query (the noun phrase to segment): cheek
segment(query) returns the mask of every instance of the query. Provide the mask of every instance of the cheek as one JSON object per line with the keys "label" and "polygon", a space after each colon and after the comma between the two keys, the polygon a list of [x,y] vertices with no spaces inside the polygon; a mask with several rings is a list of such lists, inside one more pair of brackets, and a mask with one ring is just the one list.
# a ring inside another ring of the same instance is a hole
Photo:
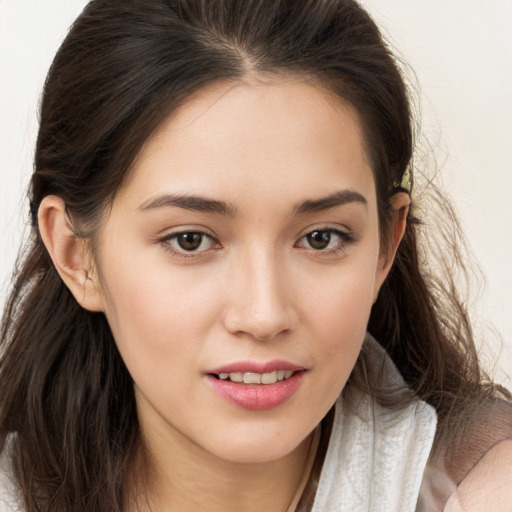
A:
{"label": "cheek", "polygon": [[338,268],[323,278],[311,281],[309,287],[310,293],[304,297],[303,307],[308,308],[307,321],[315,332],[315,355],[320,359],[325,387],[341,391],[347,380],[359,354],[366,331],[369,317],[373,303],[376,263],[378,251],[368,252],[369,257],[361,257],[342,268]]}
{"label": "cheek", "polygon": [[217,288],[214,280],[201,279],[202,283],[192,279],[189,274],[181,272],[169,272],[169,268],[145,257],[138,259],[134,257],[126,261],[104,258],[108,263],[102,270],[107,318],[120,352],[132,374],[146,371],[150,375],[159,367],[165,372],[178,371],[184,365],[176,364],[177,360],[193,361],[196,353],[205,342],[212,322],[216,315],[217,304],[213,299]]}
{"label": "cheek", "polygon": [[315,319],[328,330],[344,332],[349,331],[353,328],[360,328],[361,324],[366,325],[373,302],[378,259],[378,251],[371,245],[368,250],[356,252],[340,264],[332,267],[316,269],[315,272],[305,271],[299,287],[295,292],[301,299],[300,309],[306,314],[311,310],[311,320]]}

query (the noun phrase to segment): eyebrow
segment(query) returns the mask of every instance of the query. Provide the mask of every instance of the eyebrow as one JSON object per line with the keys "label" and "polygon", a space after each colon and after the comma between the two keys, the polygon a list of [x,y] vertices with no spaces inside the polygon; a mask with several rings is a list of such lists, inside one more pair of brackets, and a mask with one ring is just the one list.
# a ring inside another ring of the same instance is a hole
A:
{"label": "eyebrow", "polygon": [[235,216],[237,210],[235,206],[223,201],[209,199],[199,196],[184,194],[163,194],[151,199],[143,204],[138,208],[142,211],[146,211],[164,207],[176,207],[188,210],[196,211],[200,212],[217,214],[231,217]]}
{"label": "eyebrow", "polygon": [[[166,207],[176,207],[199,212],[216,214],[226,216],[234,217],[237,212],[237,208],[233,204],[218,200],[214,200],[199,196],[184,194],[163,194],[151,199],[144,203],[138,208],[142,211],[146,211]],[[356,191],[350,190],[343,190],[317,199],[304,201],[296,205],[293,209],[293,214],[300,214],[313,213],[329,209],[349,203],[357,202],[362,204],[366,207],[368,203],[365,197]]]}
{"label": "eyebrow", "polygon": [[321,198],[311,200],[307,200],[295,206],[294,213],[298,214],[313,213],[325,210],[346,204],[355,202],[360,203],[367,207],[368,203],[365,197],[358,192],[351,190],[342,190]]}

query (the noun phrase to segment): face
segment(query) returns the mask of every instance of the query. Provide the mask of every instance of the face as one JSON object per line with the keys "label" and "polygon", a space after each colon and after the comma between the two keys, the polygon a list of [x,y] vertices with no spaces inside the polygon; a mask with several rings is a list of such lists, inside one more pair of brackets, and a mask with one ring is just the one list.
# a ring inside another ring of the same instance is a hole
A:
{"label": "face", "polygon": [[250,85],[246,84],[214,86],[194,96],[172,115],[143,148],[124,187],[120,191],[98,236],[96,259],[104,310],[121,354],[133,378],[141,426],[147,436],[190,445],[213,456],[236,462],[264,462],[283,457],[301,443],[329,410],[346,383],[361,348],[372,303],[387,270],[380,249],[375,186],[354,109],[315,87],[297,82]]}

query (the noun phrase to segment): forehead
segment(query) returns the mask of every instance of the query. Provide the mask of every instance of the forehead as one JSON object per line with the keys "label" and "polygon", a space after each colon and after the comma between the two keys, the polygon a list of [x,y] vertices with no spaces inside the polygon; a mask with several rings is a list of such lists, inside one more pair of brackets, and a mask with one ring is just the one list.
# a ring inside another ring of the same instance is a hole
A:
{"label": "forehead", "polygon": [[367,193],[373,189],[373,177],[364,144],[362,129],[355,109],[346,102],[321,88],[304,82],[290,80],[281,82],[257,83],[217,84],[197,92],[173,112],[146,143],[136,159],[123,192],[142,197],[162,192],[162,187],[172,187],[174,192],[222,195],[241,185],[257,194],[268,194],[274,190],[288,191],[310,189],[310,195],[324,195],[336,188],[358,188]]}

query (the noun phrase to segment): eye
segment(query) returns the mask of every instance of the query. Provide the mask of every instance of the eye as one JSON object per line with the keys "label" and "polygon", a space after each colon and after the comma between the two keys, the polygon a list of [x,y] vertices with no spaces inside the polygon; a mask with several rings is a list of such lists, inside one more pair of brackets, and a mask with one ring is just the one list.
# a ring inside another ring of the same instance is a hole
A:
{"label": "eye", "polygon": [[203,232],[197,231],[185,231],[170,235],[161,240],[167,250],[177,254],[186,255],[186,253],[197,253],[206,251],[218,245],[211,236]]}
{"label": "eye", "polygon": [[301,238],[298,243],[298,246],[312,249],[316,251],[322,251],[335,252],[338,250],[342,250],[345,244],[353,241],[353,238],[349,234],[337,229],[318,229],[308,233]]}
{"label": "eye", "polygon": [[331,242],[332,237],[331,232],[327,231],[314,231],[306,235],[305,237],[309,246],[314,249],[320,250],[328,248],[328,247]]}

